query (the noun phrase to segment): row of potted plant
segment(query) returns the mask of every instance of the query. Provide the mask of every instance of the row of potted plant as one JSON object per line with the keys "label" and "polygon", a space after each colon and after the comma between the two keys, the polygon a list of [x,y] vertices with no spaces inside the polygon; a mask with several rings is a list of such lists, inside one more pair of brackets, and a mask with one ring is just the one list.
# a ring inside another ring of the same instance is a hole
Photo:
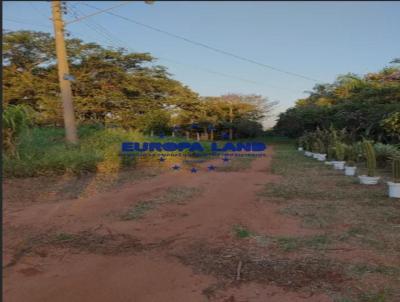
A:
{"label": "row of potted plant", "polygon": [[[344,144],[341,139],[343,134],[332,128],[328,130],[321,130],[317,129],[317,131],[303,135],[299,140],[298,151],[304,151],[305,156],[312,157],[328,165],[332,165],[337,170],[344,170],[344,174],[348,176],[355,176],[357,169],[356,163],[361,159],[365,159],[367,170],[367,175],[359,175],[358,178],[361,184],[369,185],[373,185],[378,183],[380,179],[376,174],[377,161],[374,146],[371,141],[366,140],[353,144]],[[392,160],[392,167],[393,181],[388,181],[389,193],[389,197],[400,198],[400,157],[394,157]]]}

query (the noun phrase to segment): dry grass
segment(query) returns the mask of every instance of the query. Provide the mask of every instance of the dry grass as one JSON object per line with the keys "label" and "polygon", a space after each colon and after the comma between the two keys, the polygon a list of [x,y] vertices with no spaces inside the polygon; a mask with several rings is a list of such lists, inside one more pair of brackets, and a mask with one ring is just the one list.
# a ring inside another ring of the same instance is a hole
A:
{"label": "dry grass", "polygon": [[122,220],[134,220],[142,218],[147,212],[154,209],[158,206],[164,204],[172,203],[176,203],[182,205],[189,201],[191,199],[199,194],[201,190],[197,188],[187,187],[171,187],[166,190],[162,195],[149,199],[144,200],[139,202],[130,210],[122,215]]}
{"label": "dry grass", "polygon": [[[331,167],[312,159],[305,157],[291,146],[283,144],[275,147],[276,152],[272,164],[273,173],[281,175],[283,179],[278,183],[268,184],[260,194],[260,200],[266,202],[273,202],[282,205],[278,213],[300,219],[303,228],[311,229],[320,231],[323,235],[307,237],[289,237],[273,238],[261,235],[256,238],[258,243],[269,248],[277,247],[284,252],[297,254],[295,256],[310,255],[316,258],[325,256],[325,252],[344,246],[353,251],[361,253],[368,251],[385,262],[385,259],[393,259],[393,255],[400,255],[400,201],[387,197],[387,186],[383,181],[375,186],[364,186],[359,184],[357,178],[345,176],[342,171],[336,171]],[[365,301],[373,302],[392,301],[400,301],[400,288],[395,286],[400,280],[400,270],[394,266],[376,265],[365,263],[361,259],[359,263],[346,263],[345,275],[352,280],[346,287],[329,293],[336,301],[346,302]],[[372,277],[381,280],[381,284],[375,284],[373,290],[368,280]],[[387,171],[379,171],[385,180]]]}
{"label": "dry grass", "polygon": [[328,289],[334,289],[339,287],[346,279],[344,268],[340,263],[326,259],[306,257],[301,259],[295,259],[263,257],[258,254],[240,247],[230,246],[226,247],[211,247],[204,242],[191,247],[177,256],[184,264],[192,266],[194,270],[206,274],[210,274],[227,281],[227,282],[235,280],[239,261],[242,261],[241,282],[258,282],[269,283],[292,290],[298,290],[303,289],[314,290],[323,288]]}

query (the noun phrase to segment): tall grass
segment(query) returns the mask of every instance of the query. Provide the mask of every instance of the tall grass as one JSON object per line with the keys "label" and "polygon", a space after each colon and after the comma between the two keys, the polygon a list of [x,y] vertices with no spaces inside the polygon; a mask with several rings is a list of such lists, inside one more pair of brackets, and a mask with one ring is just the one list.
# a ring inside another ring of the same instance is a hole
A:
{"label": "tall grass", "polygon": [[2,119],[3,149],[8,155],[12,157],[19,156],[17,148],[19,141],[19,136],[31,125],[32,117],[32,112],[28,106],[20,105],[14,106],[9,106],[5,108],[2,114]]}
{"label": "tall grass", "polygon": [[[3,171],[5,176],[10,177],[26,177],[42,175],[62,174],[67,173],[79,174],[91,172],[115,172],[128,165],[132,165],[132,160],[126,160],[119,155],[121,148],[121,142],[128,141],[142,142],[163,141],[173,141],[177,142],[186,140],[183,138],[176,138],[168,137],[161,139],[157,137],[147,137],[135,131],[129,131],[119,128],[105,128],[98,126],[83,126],[78,129],[80,141],[78,146],[66,145],[64,138],[64,129],[51,127],[35,128],[30,129],[22,133],[19,138],[19,143],[17,147],[19,157],[3,154]],[[207,144],[204,146],[207,152]]]}
{"label": "tall grass", "polygon": [[112,160],[119,160],[118,152],[121,142],[125,140],[133,140],[140,141],[144,139],[140,134],[119,129],[104,129],[97,127],[86,127],[79,128],[80,145],[76,146],[67,145],[64,140],[64,130],[60,128],[34,128],[23,133],[20,137],[20,142],[18,146],[18,158],[6,155],[3,155],[3,169],[6,176],[22,177],[49,174],[62,174],[66,172],[77,174],[96,171],[99,163],[105,160],[105,156],[110,149],[114,148],[116,157]]}

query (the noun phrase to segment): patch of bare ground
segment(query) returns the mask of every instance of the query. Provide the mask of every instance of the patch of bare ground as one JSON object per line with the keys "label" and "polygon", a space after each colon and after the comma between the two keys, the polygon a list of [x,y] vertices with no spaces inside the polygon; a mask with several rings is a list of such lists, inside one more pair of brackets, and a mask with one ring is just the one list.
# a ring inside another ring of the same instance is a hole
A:
{"label": "patch of bare ground", "polygon": [[43,176],[24,178],[14,178],[4,179],[3,183],[4,199],[5,204],[12,203],[19,203],[24,204],[50,202],[55,202],[65,200],[75,199],[105,192],[119,187],[128,183],[132,183],[153,177],[161,173],[160,169],[147,167],[140,169],[134,168],[121,170],[116,174],[111,175],[96,173],[90,173],[79,175],[68,174],[52,176]]}

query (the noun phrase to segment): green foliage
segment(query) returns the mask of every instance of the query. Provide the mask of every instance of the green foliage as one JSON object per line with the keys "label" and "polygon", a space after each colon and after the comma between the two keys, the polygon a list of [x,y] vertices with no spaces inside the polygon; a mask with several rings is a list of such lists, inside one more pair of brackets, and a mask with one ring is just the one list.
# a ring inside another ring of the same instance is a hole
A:
{"label": "green foliage", "polygon": [[387,133],[391,136],[396,137],[400,140],[400,112],[395,112],[391,114],[386,119],[382,120],[381,124]]}
{"label": "green foliage", "polygon": [[393,181],[396,183],[400,183],[400,158],[396,158],[394,159],[393,160],[393,169],[392,167],[393,175]]}
{"label": "green foliage", "polygon": [[356,165],[355,164],[357,160],[357,151],[354,145],[345,145],[345,157],[347,166],[348,166],[352,167]]}
{"label": "green foliage", "polygon": [[385,167],[386,163],[390,162],[391,159],[395,157],[399,157],[400,155],[400,151],[396,146],[387,144],[377,143],[375,144],[374,145],[374,149],[376,156],[377,164],[381,167]]}
{"label": "green foliage", "polygon": [[9,106],[5,108],[2,114],[2,123],[3,143],[3,147],[6,153],[12,156],[19,156],[16,149],[18,141],[19,136],[31,125],[32,119],[32,113],[29,107],[22,105],[16,105],[14,106]]}
{"label": "green foliage", "polygon": [[323,142],[320,138],[317,138],[316,141],[317,146],[318,150],[318,153],[325,154],[326,150],[325,151],[325,146]]}
{"label": "green foliage", "polygon": [[342,143],[338,141],[336,141],[335,144],[335,156],[338,161],[343,161],[345,157],[345,145]]}
{"label": "green foliage", "polygon": [[158,135],[163,133],[165,134],[169,132],[170,132],[170,120],[171,118],[169,113],[165,111],[159,110],[154,110],[156,111],[151,111],[143,115],[139,121],[139,128],[142,129],[144,133],[148,134],[153,133],[158,134]]}
{"label": "green foliage", "polygon": [[[305,150],[321,153],[327,153],[327,160],[331,160],[335,159],[339,161],[346,160],[348,166],[355,166],[355,163],[361,161],[368,160],[367,154],[372,155],[375,159],[375,166],[379,164],[379,167],[385,168],[392,159],[400,157],[400,150],[398,146],[394,145],[378,143],[371,145],[373,149],[374,153],[366,152],[365,142],[355,142],[351,141],[350,137],[345,128],[339,131],[331,127],[328,129],[321,129],[317,128],[317,130],[313,132],[307,132],[298,139],[298,144],[304,147]],[[352,143],[347,144],[343,143],[344,140]],[[369,166],[374,166],[372,162]],[[375,169],[373,167],[371,171]]]}
{"label": "green foliage", "polygon": [[362,78],[352,74],[341,76],[332,84],[316,85],[308,97],[297,101],[296,105],[280,115],[274,130],[278,133],[291,137],[298,137],[307,132],[312,132],[319,128],[327,129],[332,125],[338,129],[346,128],[352,141],[358,140],[364,137],[377,141],[389,143],[395,143],[400,142],[400,132],[399,128],[400,114],[400,68],[395,66],[386,68],[379,72],[367,74]]}
{"label": "green foliage", "polygon": [[[259,136],[262,130],[261,119],[273,109],[274,103],[259,95],[245,95],[231,94],[218,97],[202,98],[186,86],[172,78],[165,67],[153,64],[154,59],[149,53],[131,53],[124,49],[109,49],[94,43],[86,43],[78,39],[65,39],[70,62],[70,73],[77,79],[71,83],[73,92],[75,113],[80,125],[101,124],[105,126],[137,130],[143,133],[171,133],[174,125],[183,129],[175,134],[196,137],[201,130],[205,139],[217,132],[221,133],[229,129],[237,138]],[[39,113],[35,125],[63,127],[62,109],[59,97],[58,77],[55,62],[54,42],[51,34],[31,31],[12,31],[4,34],[3,41],[4,52],[3,57],[4,63],[3,100],[6,105],[25,104]],[[200,129],[191,129],[192,123],[197,123]],[[208,130],[212,126],[213,131]]]}
{"label": "green foliage", "polygon": [[[133,158],[123,157],[119,155],[122,142],[127,141],[141,142],[146,141],[162,141],[162,139],[155,137],[146,137],[137,131],[118,128],[106,128],[100,125],[87,125],[79,127],[78,132],[80,139],[80,145],[76,146],[70,146],[65,143],[63,128],[45,127],[34,127],[28,132],[24,132],[20,137],[20,142],[17,147],[18,158],[5,154],[3,157],[3,172],[6,176],[21,177],[61,174],[67,173],[80,174],[91,172],[96,172],[104,174],[116,173],[121,170],[128,167],[134,166],[136,162]],[[184,140],[179,138],[168,138],[168,141],[174,141],[178,142]],[[208,143],[203,145],[206,152],[210,152],[210,147]]]}
{"label": "green foliage", "polygon": [[376,157],[374,149],[372,144],[370,141],[364,140],[363,144],[366,158],[367,163],[366,161],[368,171],[367,175],[371,177],[374,177],[376,174]]}
{"label": "green foliage", "polygon": [[234,126],[236,130],[237,136],[239,138],[252,138],[261,136],[263,132],[262,126],[259,122],[246,119],[239,119],[235,122]]}
{"label": "green foliage", "polygon": [[3,170],[6,176],[23,177],[50,174],[60,174],[69,173],[80,174],[88,172],[96,172],[100,166],[112,162],[122,168],[121,158],[118,155],[118,151],[122,142],[127,140],[142,141],[144,137],[134,132],[120,129],[100,129],[96,127],[85,126],[79,128],[79,134],[81,138],[80,146],[72,147],[65,144],[64,135],[64,130],[61,128],[34,128],[20,136],[20,142],[17,150],[19,154],[19,158],[9,156],[5,156],[3,162]]}
{"label": "green foliage", "polygon": [[251,236],[252,234],[247,228],[241,225],[236,225],[235,227],[234,225],[234,230],[236,237],[241,238],[247,238]]}

